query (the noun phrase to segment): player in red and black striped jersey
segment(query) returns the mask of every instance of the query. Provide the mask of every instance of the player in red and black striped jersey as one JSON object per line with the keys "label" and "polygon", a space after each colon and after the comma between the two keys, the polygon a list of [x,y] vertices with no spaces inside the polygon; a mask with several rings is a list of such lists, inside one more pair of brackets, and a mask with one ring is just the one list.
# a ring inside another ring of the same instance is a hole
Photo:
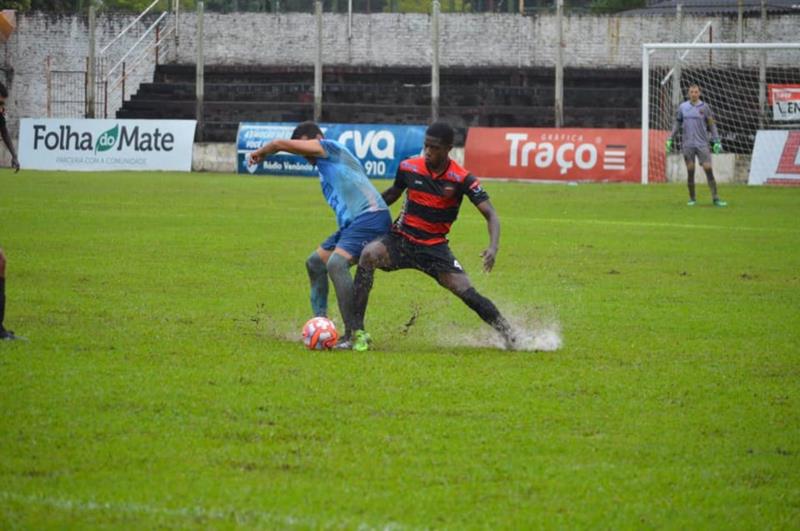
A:
{"label": "player in red and black striped jersey", "polygon": [[445,122],[436,122],[426,130],[424,156],[408,159],[401,163],[393,185],[381,194],[388,205],[392,205],[406,190],[405,204],[390,233],[372,242],[363,250],[354,282],[354,307],[356,333],[352,343],[355,350],[367,350],[370,338],[363,329],[365,311],[376,267],[386,271],[410,268],[424,272],[461,299],[483,319],[502,335],[508,348],[514,348],[515,336],[509,324],[491,301],[477,292],[460,264],[451,251],[446,237],[458,215],[463,197],[467,196],[486,219],[490,238],[489,246],[482,253],[484,272],[492,271],[498,250],[500,230],[499,219],[479,181],[449,157],[454,135],[453,129]]}

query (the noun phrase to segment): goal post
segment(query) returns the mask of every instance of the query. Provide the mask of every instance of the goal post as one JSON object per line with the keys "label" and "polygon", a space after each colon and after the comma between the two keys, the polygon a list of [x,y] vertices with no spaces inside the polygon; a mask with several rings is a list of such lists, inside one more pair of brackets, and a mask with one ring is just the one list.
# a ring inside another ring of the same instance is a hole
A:
{"label": "goal post", "polygon": [[[688,86],[698,84],[702,92],[701,99],[707,102],[713,114],[722,142],[724,152],[750,156],[757,130],[800,130],[800,42],[794,43],[646,43],[642,45],[642,72],[641,183],[666,182],[668,175],[668,161],[665,150],[665,141],[669,137],[678,105],[687,99]],[[790,106],[776,104],[775,95],[798,95]],[[669,158],[674,171],[678,155]]]}

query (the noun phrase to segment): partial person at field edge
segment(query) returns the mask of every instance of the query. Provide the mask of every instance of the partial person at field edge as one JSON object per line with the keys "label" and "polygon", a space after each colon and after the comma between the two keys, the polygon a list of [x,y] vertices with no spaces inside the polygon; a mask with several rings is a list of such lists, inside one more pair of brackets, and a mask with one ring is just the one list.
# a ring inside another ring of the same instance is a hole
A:
{"label": "partial person at field edge", "polygon": [[[5,106],[8,95],[8,89],[0,82],[0,135],[5,143],[12,157],[11,165],[15,169],[15,173],[19,171],[20,165],[9,133],[7,127],[5,113]],[[6,300],[5,289],[6,265],[7,261],[2,248],[0,248],[0,340],[14,340],[20,338],[11,331],[4,329],[5,307]]]}

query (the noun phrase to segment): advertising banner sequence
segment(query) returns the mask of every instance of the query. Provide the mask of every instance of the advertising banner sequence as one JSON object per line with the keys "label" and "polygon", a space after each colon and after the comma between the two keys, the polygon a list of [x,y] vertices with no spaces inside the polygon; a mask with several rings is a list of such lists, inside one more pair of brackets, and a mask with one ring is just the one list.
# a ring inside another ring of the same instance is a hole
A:
{"label": "advertising banner sequence", "polygon": [[564,129],[494,128],[474,127],[469,129],[465,149],[465,167],[478,177],[491,177],[521,180],[570,181],[622,181],[639,182],[641,178],[641,133],[639,129]]}
{"label": "advertising banner sequence", "polygon": [[[320,123],[324,136],[342,143],[360,160],[369,178],[394,178],[401,161],[407,158],[418,156],[422,151],[424,140],[425,125],[405,126],[373,124],[340,124]],[[285,153],[281,153],[268,157],[260,164],[247,166],[246,155],[272,140],[290,138],[297,123],[253,123],[247,122],[240,124],[237,136],[237,173],[303,176],[318,176],[315,167],[302,157]]]}
{"label": "advertising banner sequence", "polygon": [[146,170],[181,171],[191,171],[192,155],[196,124],[196,120],[58,119],[43,119],[23,118],[20,123],[19,152],[20,163],[25,168],[45,170],[84,171]]}
{"label": "advertising banner sequence", "polygon": [[756,134],[748,181],[749,185],[800,185],[800,130],[759,130]]}

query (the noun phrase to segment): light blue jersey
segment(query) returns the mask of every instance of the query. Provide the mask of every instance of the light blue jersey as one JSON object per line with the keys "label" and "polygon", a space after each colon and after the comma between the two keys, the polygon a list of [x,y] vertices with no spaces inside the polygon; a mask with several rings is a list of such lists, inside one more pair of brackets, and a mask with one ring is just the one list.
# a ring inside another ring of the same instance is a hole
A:
{"label": "light blue jersey", "polygon": [[322,138],[320,142],[328,156],[316,160],[322,191],[326,201],[334,211],[340,228],[347,227],[356,217],[367,212],[375,212],[389,209],[381,195],[368,179],[360,162],[346,147],[337,141]]}

